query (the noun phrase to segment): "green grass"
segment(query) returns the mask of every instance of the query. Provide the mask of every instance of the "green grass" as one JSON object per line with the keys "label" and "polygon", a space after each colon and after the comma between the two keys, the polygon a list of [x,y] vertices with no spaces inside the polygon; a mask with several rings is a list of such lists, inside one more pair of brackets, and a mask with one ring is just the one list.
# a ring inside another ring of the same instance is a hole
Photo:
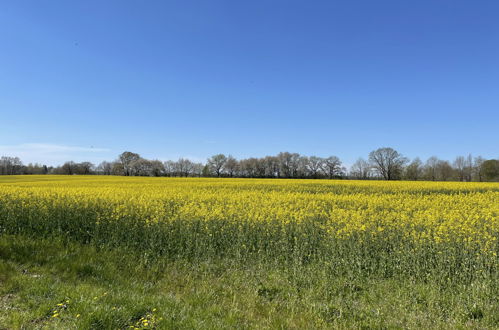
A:
{"label": "green grass", "polygon": [[237,329],[372,328],[440,328],[444,329],[467,328],[499,328],[499,279],[490,277],[468,281],[440,281],[399,276],[340,275],[320,263],[281,267],[277,264],[257,261],[240,262],[227,258],[194,261],[153,258],[120,247],[99,249],[95,246],[56,239],[35,239],[20,235],[2,235],[0,239],[0,329],[33,328],[50,328],[117,329],[133,326],[144,317],[152,320],[147,326],[168,329]]}

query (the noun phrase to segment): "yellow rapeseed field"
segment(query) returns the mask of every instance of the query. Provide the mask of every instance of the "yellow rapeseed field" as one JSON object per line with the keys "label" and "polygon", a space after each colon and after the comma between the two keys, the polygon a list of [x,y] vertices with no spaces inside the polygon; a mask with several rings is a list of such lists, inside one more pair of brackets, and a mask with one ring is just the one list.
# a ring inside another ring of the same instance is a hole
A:
{"label": "yellow rapeseed field", "polygon": [[[272,240],[286,240],[286,251],[294,254],[298,246],[308,245],[307,255],[315,254],[327,240],[347,241],[354,237],[356,242],[376,239],[386,242],[402,241],[412,249],[422,246],[469,248],[476,253],[497,259],[499,230],[499,183],[420,182],[248,179],[173,178],[111,177],[97,176],[24,176],[0,178],[0,230],[11,233],[31,233],[37,235],[48,235],[52,232],[85,241],[128,240],[131,245],[160,249],[167,245],[179,255],[196,244],[199,251],[211,250],[215,253],[236,247],[240,250],[251,249],[256,253],[273,249]],[[320,245],[312,236],[320,237]]]}

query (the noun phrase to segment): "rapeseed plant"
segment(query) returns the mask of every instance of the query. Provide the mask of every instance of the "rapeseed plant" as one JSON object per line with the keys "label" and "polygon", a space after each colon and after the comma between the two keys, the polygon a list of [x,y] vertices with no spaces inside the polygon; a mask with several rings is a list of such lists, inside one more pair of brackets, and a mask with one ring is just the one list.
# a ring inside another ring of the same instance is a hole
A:
{"label": "rapeseed plant", "polygon": [[[8,233],[18,233],[48,237],[55,235],[99,245],[125,246],[154,255],[176,258],[228,257],[245,259],[250,255],[271,260],[301,263],[332,258],[339,262],[347,256],[363,267],[381,267],[383,256],[393,259],[391,263],[406,263],[406,267],[429,267],[432,259],[456,265],[465,265],[470,258],[476,262],[469,266],[488,270],[497,268],[497,254],[499,250],[499,183],[419,182],[243,179],[103,177],[52,176],[46,177],[29,176],[0,184],[0,231]],[[368,266],[362,264],[369,259],[375,260]]]}

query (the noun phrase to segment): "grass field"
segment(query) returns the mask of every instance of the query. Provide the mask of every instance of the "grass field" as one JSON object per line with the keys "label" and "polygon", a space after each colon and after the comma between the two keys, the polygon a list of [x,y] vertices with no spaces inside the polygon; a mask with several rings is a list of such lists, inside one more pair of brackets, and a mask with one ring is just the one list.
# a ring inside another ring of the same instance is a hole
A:
{"label": "grass field", "polygon": [[0,328],[176,328],[499,328],[499,183],[410,182],[243,179],[192,179],[79,176],[10,176],[0,178]]}

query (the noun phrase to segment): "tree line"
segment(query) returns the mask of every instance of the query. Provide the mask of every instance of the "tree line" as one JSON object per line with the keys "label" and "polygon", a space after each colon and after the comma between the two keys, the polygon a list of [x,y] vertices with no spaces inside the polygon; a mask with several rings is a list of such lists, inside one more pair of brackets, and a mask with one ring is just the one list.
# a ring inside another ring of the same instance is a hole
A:
{"label": "tree line", "polygon": [[210,157],[205,163],[195,162],[185,158],[181,158],[176,161],[148,160],[133,152],[125,151],[114,161],[104,161],[96,166],[90,162],[78,162],[69,161],[60,166],[54,167],[38,164],[32,164],[24,165],[18,157],[0,157],[0,175],[43,174],[84,175],[100,175],[190,177],[231,177],[254,178],[302,178],[325,179],[356,179],[365,180],[372,179],[395,180],[458,181],[499,181],[499,160],[468,156],[457,156],[453,162],[432,156],[424,162],[417,158],[410,160],[392,148],[384,147],[370,152],[367,159],[359,158],[348,170],[344,167],[342,161],[336,156],[325,157],[309,156],[304,156],[297,153],[281,152],[277,155],[258,158],[237,159],[229,155],[219,154]]}

